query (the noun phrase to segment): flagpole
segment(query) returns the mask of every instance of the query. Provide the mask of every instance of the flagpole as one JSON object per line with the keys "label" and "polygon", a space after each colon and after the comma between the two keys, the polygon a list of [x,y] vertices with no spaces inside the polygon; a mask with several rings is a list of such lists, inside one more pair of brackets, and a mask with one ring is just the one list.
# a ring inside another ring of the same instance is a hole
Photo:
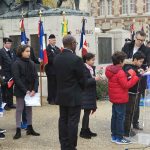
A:
{"label": "flagpole", "polygon": [[[42,68],[43,62],[40,62],[40,93],[41,105],[41,107],[43,103],[42,99],[43,95],[42,90]],[[42,13],[41,9],[39,12],[40,21],[41,21]]]}

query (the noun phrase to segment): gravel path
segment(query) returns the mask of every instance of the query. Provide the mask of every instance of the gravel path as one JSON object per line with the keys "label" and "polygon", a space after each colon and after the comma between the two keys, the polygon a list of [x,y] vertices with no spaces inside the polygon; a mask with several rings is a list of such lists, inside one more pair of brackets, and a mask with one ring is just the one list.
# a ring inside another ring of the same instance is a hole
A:
{"label": "gravel path", "polygon": [[[58,106],[56,106],[48,105],[45,100],[42,107],[34,108],[33,113],[33,126],[35,130],[36,131],[40,132],[41,136],[39,137],[26,136],[26,132],[22,129],[22,138],[18,140],[13,140],[13,136],[15,133],[15,110],[8,111],[5,113],[5,117],[1,118],[0,119],[0,128],[5,128],[7,131],[5,140],[0,140],[0,150],[60,150],[59,146],[60,148],[58,137],[58,128],[57,130],[58,122],[58,117],[59,115],[58,110]],[[97,137],[90,140],[86,140],[79,137],[78,140],[78,150],[125,150],[125,148],[131,147],[135,148],[141,146],[137,144],[131,144],[126,146],[118,145],[115,144],[110,142],[110,125],[111,109],[111,105],[108,101],[104,101],[102,102],[98,102],[98,109],[96,113],[91,116],[90,122],[92,131],[94,131],[98,133]],[[81,122],[80,124],[79,131],[81,127]]]}

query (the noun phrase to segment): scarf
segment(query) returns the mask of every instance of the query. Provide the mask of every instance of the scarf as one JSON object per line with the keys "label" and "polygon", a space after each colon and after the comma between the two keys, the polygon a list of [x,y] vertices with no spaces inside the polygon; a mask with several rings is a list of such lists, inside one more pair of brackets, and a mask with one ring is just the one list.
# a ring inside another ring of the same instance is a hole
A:
{"label": "scarf", "polygon": [[85,64],[86,66],[89,70],[92,77],[94,77],[94,71],[92,67],[86,63]]}

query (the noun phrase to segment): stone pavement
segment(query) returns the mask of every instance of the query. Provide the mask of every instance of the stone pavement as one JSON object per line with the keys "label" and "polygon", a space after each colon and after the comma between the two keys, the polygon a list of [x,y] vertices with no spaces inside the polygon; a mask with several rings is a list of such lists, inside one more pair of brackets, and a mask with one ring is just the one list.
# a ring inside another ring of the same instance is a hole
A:
{"label": "stone pavement", "polygon": [[[13,140],[13,137],[15,133],[15,110],[13,110],[5,112],[5,116],[2,118],[0,118],[0,128],[5,128],[7,131],[5,140],[0,140],[0,150],[60,150],[60,147],[58,137],[58,128],[57,130],[59,113],[58,110],[58,106],[50,105],[47,104],[45,100],[44,99],[43,105],[42,107],[34,108],[33,113],[33,126],[35,130],[35,131],[40,132],[41,136],[39,137],[27,136],[25,130],[22,130],[22,138],[18,140]],[[110,125],[111,109],[111,105],[110,103],[106,101],[101,101],[103,102],[98,102],[98,108],[96,113],[91,116],[90,123],[91,130],[97,132],[98,136],[89,140],[83,139],[79,137],[78,140],[78,150],[124,150],[129,147],[132,148],[140,147],[140,145],[136,144],[132,144],[124,146],[115,144],[110,142]],[[80,131],[81,124],[80,122],[80,126],[79,129]]]}

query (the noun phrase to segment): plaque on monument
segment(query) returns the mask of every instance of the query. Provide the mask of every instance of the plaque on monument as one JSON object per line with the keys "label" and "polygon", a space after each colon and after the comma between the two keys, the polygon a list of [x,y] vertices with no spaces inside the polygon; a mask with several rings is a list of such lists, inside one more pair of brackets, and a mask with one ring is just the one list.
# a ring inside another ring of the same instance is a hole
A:
{"label": "plaque on monument", "polygon": [[106,64],[111,63],[112,48],[112,39],[109,37],[99,37],[98,40],[98,58],[99,64]]}
{"label": "plaque on monument", "polygon": [[12,49],[15,49],[15,51],[20,44],[21,46],[21,39],[20,41],[21,37],[20,35],[11,35],[10,38],[11,38],[13,42],[12,43]]}

